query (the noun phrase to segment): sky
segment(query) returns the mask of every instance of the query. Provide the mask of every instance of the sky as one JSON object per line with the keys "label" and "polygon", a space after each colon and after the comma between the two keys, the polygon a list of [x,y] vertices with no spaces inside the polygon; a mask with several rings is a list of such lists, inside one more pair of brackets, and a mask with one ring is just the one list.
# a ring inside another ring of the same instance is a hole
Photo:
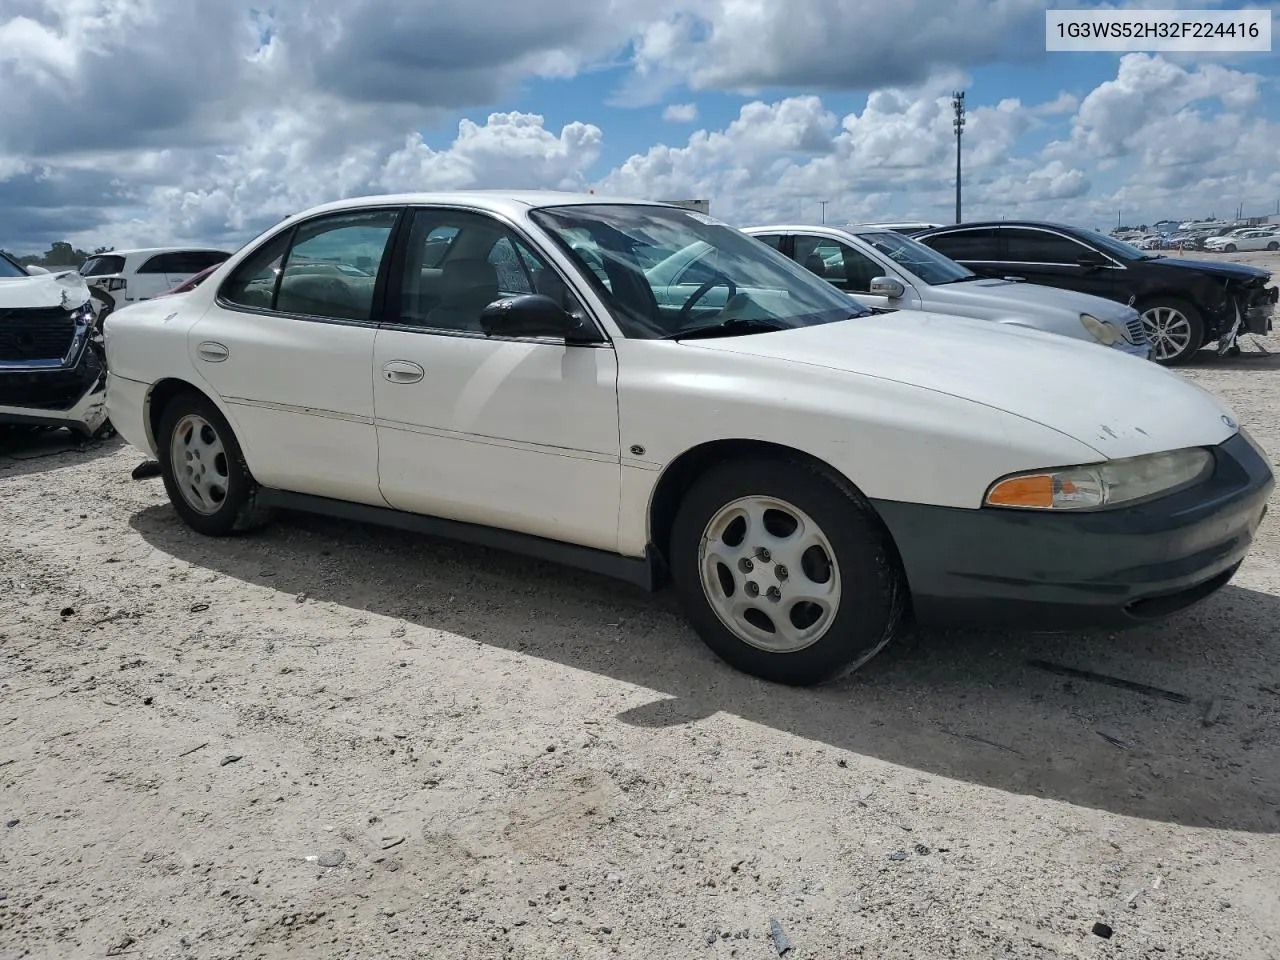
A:
{"label": "sky", "polygon": [[[286,215],[344,196],[475,187],[572,189],[650,199],[708,199],[713,216],[733,224],[820,221],[845,222],[892,219],[954,220],[953,90],[965,90],[963,218],[1036,217],[1098,228],[1176,218],[1275,214],[1280,202],[1280,52],[1223,54],[1045,52],[1045,1],[1005,0],[439,0],[0,0],[0,247],[25,255],[67,239],[83,249],[197,243],[233,250]],[[1160,0],[1143,7],[1228,8],[1218,0]],[[1098,5],[1054,0],[1054,8]]]}

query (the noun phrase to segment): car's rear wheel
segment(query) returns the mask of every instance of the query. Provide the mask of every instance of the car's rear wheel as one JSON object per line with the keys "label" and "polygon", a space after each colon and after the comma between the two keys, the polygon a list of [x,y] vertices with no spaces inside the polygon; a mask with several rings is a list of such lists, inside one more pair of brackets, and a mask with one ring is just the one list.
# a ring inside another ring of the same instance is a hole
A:
{"label": "car's rear wheel", "polygon": [[751,460],[721,464],[701,476],[686,493],[674,521],[669,554],[672,575],[690,621],[704,642],[728,664],[765,680],[795,685],[811,685],[833,679],[865,664],[892,639],[903,619],[907,595],[891,541],[871,506],[851,486],[820,468],[796,461]]}
{"label": "car's rear wheel", "polygon": [[1268,243],[1267,248],[1268,251],[1275,251],[1280,250],[1280,242],[1272,241]]}
{"label": "car's rear wheel", "polygon": [[1196,354],[1204,344],[1204,327],[1202,318],[1198,310],[1186,302],[1171,298],[1161,298],[1146,302],[1140,308],[1145,329],[1152,344],[1156,362],[1165,365],[1173,365],[1183,362]]}
{"label": "car's rear wheel", "polygon": [[193,529],[210,536],[223,536],[257,527],[269,519],[269,513],[258,504],[258,486],[249,471],[233,431],[218,409],[208,398],[190,391],[174,397],[165,407],[161,415],[157,439],[158,457],[166,490],[177,513]]}

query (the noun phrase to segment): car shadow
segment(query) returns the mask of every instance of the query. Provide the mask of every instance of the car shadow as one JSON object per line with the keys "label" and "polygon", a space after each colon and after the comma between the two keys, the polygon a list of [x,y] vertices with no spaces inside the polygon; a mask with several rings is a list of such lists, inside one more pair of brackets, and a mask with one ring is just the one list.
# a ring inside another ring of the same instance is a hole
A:
{"label": "car shadow", "polygon": [[1273,349],[1274,345],[1270,343],[1270,337],[1265,342],[1244,336],[1241,340],[1242,351],[1232,356],[1219,356],[1215,347],[1203,348],[1184,365],[1184,369],[1203,370],[1248,370],[1267,371],[1280,368],[1280,350]]}
{"label": "car shadow", "polygon": [[107,456],[121,448],[125,443],[117,434],[96,442],[81,439],[67,429],[60,429],[37,432],[11,432],[0,428],[0,479],[10,478],[49,471]]}
{"label": "car shadow", "polygon": [[[436,629],[650,689],[655,699],[617,717],[626,723],[653,729],[683,724],[723,711],[819,745],[1006,792],[1015,798],[1034,797],[1168,823],[1265,833],[1280,832],[1280,765],[1273,763],[1280,718],[1280,681],[1275,624],[1280,621],[1280,598],[1233,585],[1176,619],[1114,635],[1027,635],[966,632],[910,633],[857,674],[822,688],[794,689],[761,682],[725,666],[698,641],[682,617],[671,591],[654,596],[611,580],[495,551],[325,518],[286,515],[258,534],[232,539],[204,539],[181,523],[167,504],[136,512],[130,523],[142,538],[161,552],[234,579]],[[1045,661],[1121,679],[1112,683],[1054,672],[1032,661]],[[875,783],[850,781],[849,790],[860,793]],[[1125,680],[1161,690],[1125,688]]]}

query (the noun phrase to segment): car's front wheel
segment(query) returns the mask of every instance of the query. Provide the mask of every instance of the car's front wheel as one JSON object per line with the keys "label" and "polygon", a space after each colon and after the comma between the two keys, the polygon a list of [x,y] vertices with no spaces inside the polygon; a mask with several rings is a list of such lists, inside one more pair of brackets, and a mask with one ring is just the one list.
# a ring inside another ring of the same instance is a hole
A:
{"label": "car's front wheel", "polygon": [[1267,250],[1272,252],[1280,250],[1280,242],[1272,241],[1267,244]]}
{"label": "car's front wheel", "polygon": [[1199,311],[1189,303],[1171,298],[1161,298],[1146,302],[1139,307],[1148,337],[1153,346],[1154,358],[1159,364],[1170,365],[1181,363],[1195,355],[1204,344],[1204,324]]}
{"label": "car's front wheel", "polygon": [[1237,252],[1238,247],[1234,244],[1227,244],[1224,248],[1224,252],[1229,253],[1233,253]]}
{"label": "car's front wheel", "polygon": [[212,536],[222,536],[251,529],[266,521],[269,515],[258,503],[258,486],[251,475],[232,429],[215,405],[203,395],[191,392],[174,397],[165,407],[161,415],[157,441],[158,455],[165,487],[172,504],[184,522],[200,533]]}
{"label": "car's front wheel", "polygon": [[905,616],[906,590],[889,538],[872,507],[848,483],[818,467],[790,460],[756,460],[724,463],[703,474],[688,491],[675,518],[669,553],[671,572],[689,619],[704,642],[728,664],[765,680],[794,685],[811,685],[833,679],[865,664],[891,640]]}

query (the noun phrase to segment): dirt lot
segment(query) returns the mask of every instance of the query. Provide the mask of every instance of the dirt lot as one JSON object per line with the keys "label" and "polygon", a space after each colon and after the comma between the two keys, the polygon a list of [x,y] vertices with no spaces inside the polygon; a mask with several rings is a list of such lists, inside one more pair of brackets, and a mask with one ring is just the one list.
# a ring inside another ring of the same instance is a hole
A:
{"label": "dirt lot", "polygon": [[[43,443],[0,453],[0,957],[297,958],[769,958],[769,920],[778,920],[799,958],[1268,958],[1280,955],[1280,632],[1280,510],[1271,512],[1252,556],[1231,586],[1195,610],[1163,624],[1118,635],[1043,637],[970,633],[913,636],[849,681],[816,692],[774,688],[724,668],[692,637],[668,595],[653,598],[604,580],[495,553],[330,521],[294,517],[234,542],[203,539],[177,523],[158,480],[131,481],[140,454],[115,442],[82,451]],[[1205,362],[1187,374],[1226,397],[1267,448],[1280,453],[1280,347],[1270,359],[1247,343],[1244,357]],[[1171,697],[1050,673],[1030,661],[1049,661],[1163,688]]]}

